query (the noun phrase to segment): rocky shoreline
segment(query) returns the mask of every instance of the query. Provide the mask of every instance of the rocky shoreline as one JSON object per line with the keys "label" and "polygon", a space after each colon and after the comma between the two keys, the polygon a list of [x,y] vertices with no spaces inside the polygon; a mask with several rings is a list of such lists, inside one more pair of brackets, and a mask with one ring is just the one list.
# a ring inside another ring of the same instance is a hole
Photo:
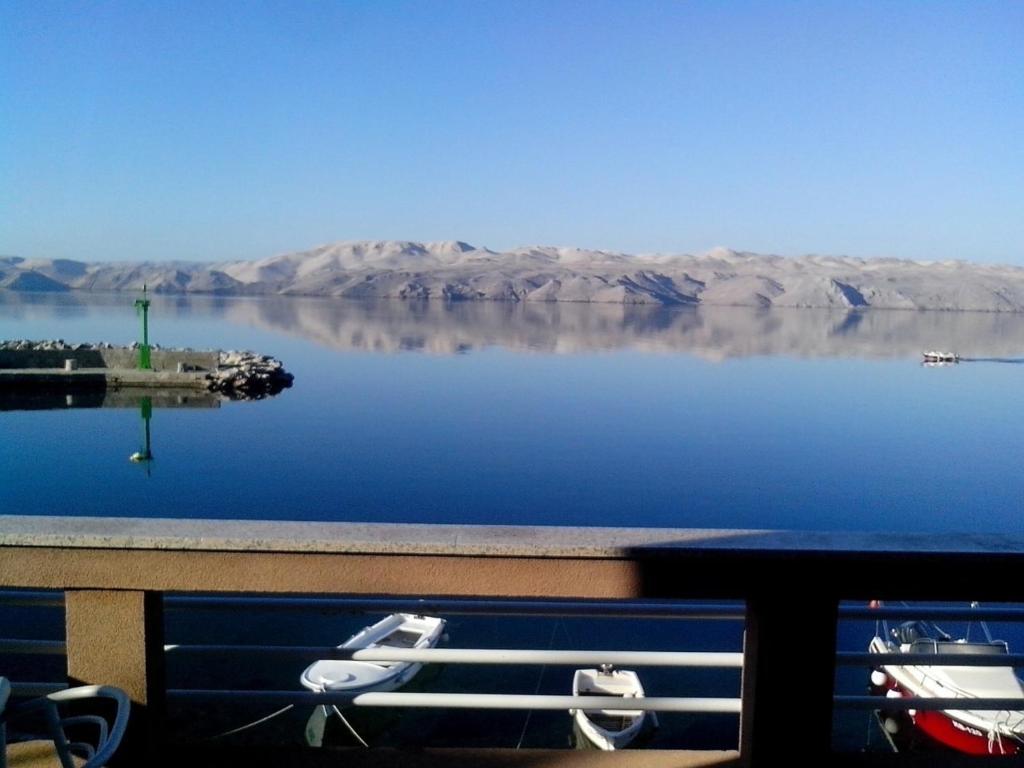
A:
{"label": "rocky shoreline", "polygon": [[[253,400],[275,395],[292,386],[294,377],[284,369],[282,362],[270,356],[247,351],[221,350],[201,351],[150,346],[155,375],[167,383],[170,376],[180,376],[185,384],[197,384],[207,391],[214,392],[233,400]],[[61,370],[67,371],[98,370],[114,375],[119,371],[131,371],[136,375],[140,373],[135,365],[139,347],[137,343],[127,346],[111,344],[107,342],[71,344],[58,339],[54,340],[16,340],[0,341],[0,369],[18,369],[30,371]]]}

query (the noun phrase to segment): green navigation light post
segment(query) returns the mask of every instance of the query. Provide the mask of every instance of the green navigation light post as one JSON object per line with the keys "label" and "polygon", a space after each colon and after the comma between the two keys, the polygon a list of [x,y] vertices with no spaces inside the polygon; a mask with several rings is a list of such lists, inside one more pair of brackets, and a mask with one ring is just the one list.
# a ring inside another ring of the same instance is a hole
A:
{"label": "green navigation light post", "polygon": [[136,309],[142,315],[142,341],[139,351],[138,369],[142,370],[152,370],[150,348],[148,341],[148,311],[150,303],[147,297],[147,289],[144,283],[143,292],[143,297],[135,301],[134,305]]}

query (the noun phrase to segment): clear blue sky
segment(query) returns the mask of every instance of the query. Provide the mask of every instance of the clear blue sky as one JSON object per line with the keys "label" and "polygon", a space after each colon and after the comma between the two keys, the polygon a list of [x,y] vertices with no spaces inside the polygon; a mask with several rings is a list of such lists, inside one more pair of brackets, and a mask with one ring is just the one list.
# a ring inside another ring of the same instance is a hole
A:
{"label": "clear blue sky", "polygon": [[68,2],[5,0],[0,6],[0,254],[85,259],[252,259],[340,239],[461,239],[495,248],[541,243],[645,251],[694,252],[717,245],[789,255],[821,253],[1024,263],[1024,2],[596,2]]}

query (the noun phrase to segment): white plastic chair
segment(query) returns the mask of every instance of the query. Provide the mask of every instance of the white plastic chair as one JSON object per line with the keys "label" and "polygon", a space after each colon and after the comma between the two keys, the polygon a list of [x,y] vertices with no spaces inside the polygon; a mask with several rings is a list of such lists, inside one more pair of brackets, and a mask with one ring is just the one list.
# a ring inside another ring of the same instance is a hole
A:
{"label": "white plastic chair", "polygon": [[[91,685],[67,689],[14,705],[6,710],[0,706],[0,768],[19,768],[23,765],[32,767],[50,765],[62,768],[101,768],[106,765],[120,744],[127,727],[131,704],[124,691],[116,687]],[[6,745],[5,724],[31,714],[42,715],[47,732],[47,739],[34,738]],[[112,721],[98,714],[78,714],[62,715],[61,707],[71,702],[87,701],[93,699],[107,699],[115,702],[116,708]],[[66,730],[73,727],[79,732],[82,726],[94,728],[95,739],[88,741],[71,741]],[[5,679],[0,677],[0,705],[5,703],[10,691],[10,683]]]}

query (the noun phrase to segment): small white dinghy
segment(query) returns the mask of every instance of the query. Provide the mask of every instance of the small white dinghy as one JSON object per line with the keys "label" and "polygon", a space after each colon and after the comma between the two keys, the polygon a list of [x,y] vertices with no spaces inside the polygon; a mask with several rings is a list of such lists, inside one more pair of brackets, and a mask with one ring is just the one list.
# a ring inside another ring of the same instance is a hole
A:
{"label": "small white dinghy", "polygon": [[[386,692],[397,689],[413,678],[422,667],[422,663],[404,662],[373,662],[337,659],[317,660],[302,672],[299,680],[303,686],[315,692],[340,692],[356,694],[372,691]],[[395,613],[360,631],[337,648],[350,650],[387,647],[398,648],[428,648],[436,646],[441,638],[445,625],[444,619],[403,613]]]}
{"label": "small white dinghy", "polygon": [[[642,730],[648,718],[653,727],[657,725],[656,715],[651,711],[649,719],[645,711],[614,709],[586,710],[574,709],[570,711],[579,732],[598,749],[610,751],[626,747]],[[573,696],[607,696],[619,699],[644,698],[644,690],[635,671],[613,669],[611,665],[603,665],[598,669],[576,669],[573,680]]]}

